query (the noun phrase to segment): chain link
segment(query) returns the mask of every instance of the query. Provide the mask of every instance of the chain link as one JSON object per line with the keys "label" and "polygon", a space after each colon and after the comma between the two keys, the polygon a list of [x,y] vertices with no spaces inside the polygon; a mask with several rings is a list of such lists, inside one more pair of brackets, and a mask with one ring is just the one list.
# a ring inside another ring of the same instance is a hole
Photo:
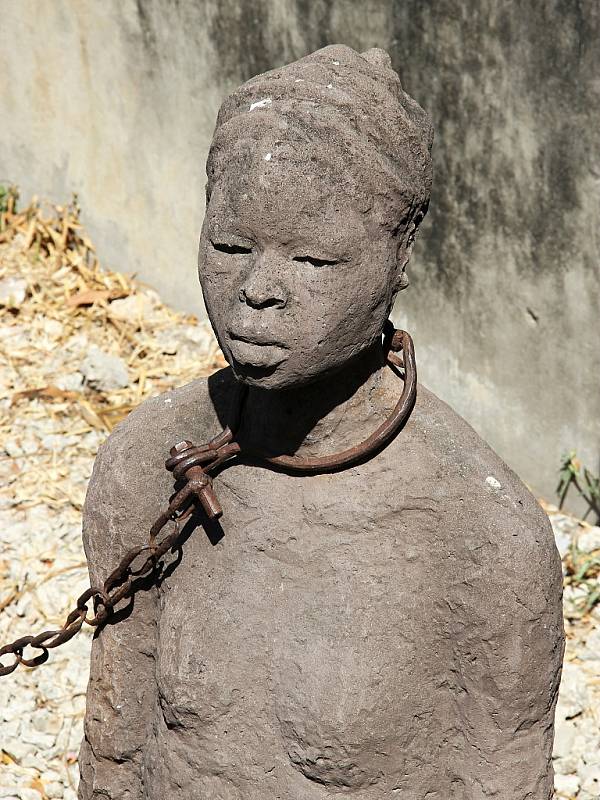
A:
{"label": "chain link", "polygon": [[[91,586],[82,593],[60,629],[44,631],[35,636],[24,636],[0,648],[0,676],[9,675],[20,665],[35,667],[47,661],[50,650],[67,642],[80,631],[84,624],[97,627],[105,623],[113,613],[118,603],[135,595],[141,578],[151,575],[158,577],[161,571],[161,558],[176,544],[182,533],[182,525],[194,511],[193,496],[198,499],[209,517],[218,518],[222,512],[212,488],[212,481],[207,471],[212,470],[239,451],[239,445],[230,442],[233,435],[228,427],[221,434],[206,445],[196,447],[186,440],[173,447],[165,466],[173,473],[176,483],[185,481],[185,485],[177,492],[167,508],[152,525],[147,543],[130,549],[100,587]],[[23,651],[28,647],[40,650],[39,654],[31,658],[26,658]],[[173,523],[173,529],[159,540],[158,536],[169,522]],[[1,658],[13,655],[12,663],[4,665]],[[93,604],[92,617],[88,606],[91,600]]]}

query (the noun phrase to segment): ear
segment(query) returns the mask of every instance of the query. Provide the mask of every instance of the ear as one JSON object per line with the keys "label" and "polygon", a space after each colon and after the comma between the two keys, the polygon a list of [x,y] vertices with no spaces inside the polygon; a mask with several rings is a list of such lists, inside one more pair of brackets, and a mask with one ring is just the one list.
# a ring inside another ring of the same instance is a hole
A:
{"label": "ear", "polygon": [[411,220],[397,243],[396,248],[395,269],[394,292],[395,293],[408,287],[409,281],[406,271],[406,267],[409,261],[413,249],[416,231],[416,227]]}
{"label": "ear", "polygon": [[405,289],[409,284],[409,280],[405,270],[411,256],[418,228],[427,211],[428,203],[416,210],[409,220],[397,243],[396,252],[395,281],[394,293]]}

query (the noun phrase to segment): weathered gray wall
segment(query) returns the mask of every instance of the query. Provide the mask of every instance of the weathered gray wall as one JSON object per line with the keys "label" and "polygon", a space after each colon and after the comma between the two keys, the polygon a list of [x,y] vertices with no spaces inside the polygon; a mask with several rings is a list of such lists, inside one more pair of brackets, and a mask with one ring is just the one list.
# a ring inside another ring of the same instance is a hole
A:
{"label": "weathered gray wall", "polygon": [[395,4],[393,56],[407,87],[432,114],[437,132],[435,151],[435,192],[413,269],[414,293],[407,298],[408,326],[414,330],[427,381],[477,428],[525,479],[550,496],[556,485],[556,471],[561,453],[575,446],[594,469],[598,467],[600,442],[600,4],[595,0],[530,0],[523,2],[476,0],[417,2]]}
{"label": "weathered gray wall", "polygon": [[415,334],[422,379],[459,410],[536,489],[552,495],[560,453],[574,447],[596,468],[600,451],[600,291],[599,287],[600,125],[600,4],[595,0],[534,0],[524,3],[483,0],[321,0],[52,0],[0,0],[0,99],[0,178],[19,182],[25,198],[35,192],[59,201],[76,190],[104,262],[138,274],[159,289],[167,300],[186,308],[201,310],[195,275],[196,242],[203,211],[204,162],[221,96],[247,78],[333,41],[362,49],[377,45],[389,49],[407,90],[432,114],[436,127],[434,196],[410,272],[413,287],[401,296],[397,318]]}

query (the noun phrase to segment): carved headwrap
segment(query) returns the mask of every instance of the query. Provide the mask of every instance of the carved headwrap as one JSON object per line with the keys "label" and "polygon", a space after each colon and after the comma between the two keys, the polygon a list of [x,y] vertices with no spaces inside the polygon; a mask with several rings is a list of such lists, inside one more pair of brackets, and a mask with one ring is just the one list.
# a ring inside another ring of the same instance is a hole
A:
{"label": "carved headwrap", "polygon": [[244,143],[269,148],[269,158],[287,160],[308,173],[319,170],[331,177],[345,194],[350,192],[368,206],[374,202],[385,211],[385,227],[398,227],[400,212],[405,222],[426,211],[432,184],[431,149],[434,131],[427,113],[404,92],[388,55],[383,50],[373,49],[361,54],[345,46],[332,44],[293,63],[258,76],[248,81],[226,98],[221,107],[207,165],[207,198],[222,169],[229,167],[242,170],[244,164],[236,163]]}

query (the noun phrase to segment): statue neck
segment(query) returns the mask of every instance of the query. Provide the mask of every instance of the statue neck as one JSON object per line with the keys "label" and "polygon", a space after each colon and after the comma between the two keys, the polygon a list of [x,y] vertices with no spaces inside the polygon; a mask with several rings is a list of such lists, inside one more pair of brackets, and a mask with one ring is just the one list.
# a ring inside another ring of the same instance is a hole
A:
{"label": "statue neck", "polygon": [[380,341],[346,364],[342,369],[309,384],[284,390],[266,390],[254,387],[249,389],[237,438],[241,447],[270,456],[295,453],[310,456],[319,456],[337,452],[356,444],[364,438],[383,421],[395,404],[397,392],[386,392],[387,376],[391,371],[387,368]]}

